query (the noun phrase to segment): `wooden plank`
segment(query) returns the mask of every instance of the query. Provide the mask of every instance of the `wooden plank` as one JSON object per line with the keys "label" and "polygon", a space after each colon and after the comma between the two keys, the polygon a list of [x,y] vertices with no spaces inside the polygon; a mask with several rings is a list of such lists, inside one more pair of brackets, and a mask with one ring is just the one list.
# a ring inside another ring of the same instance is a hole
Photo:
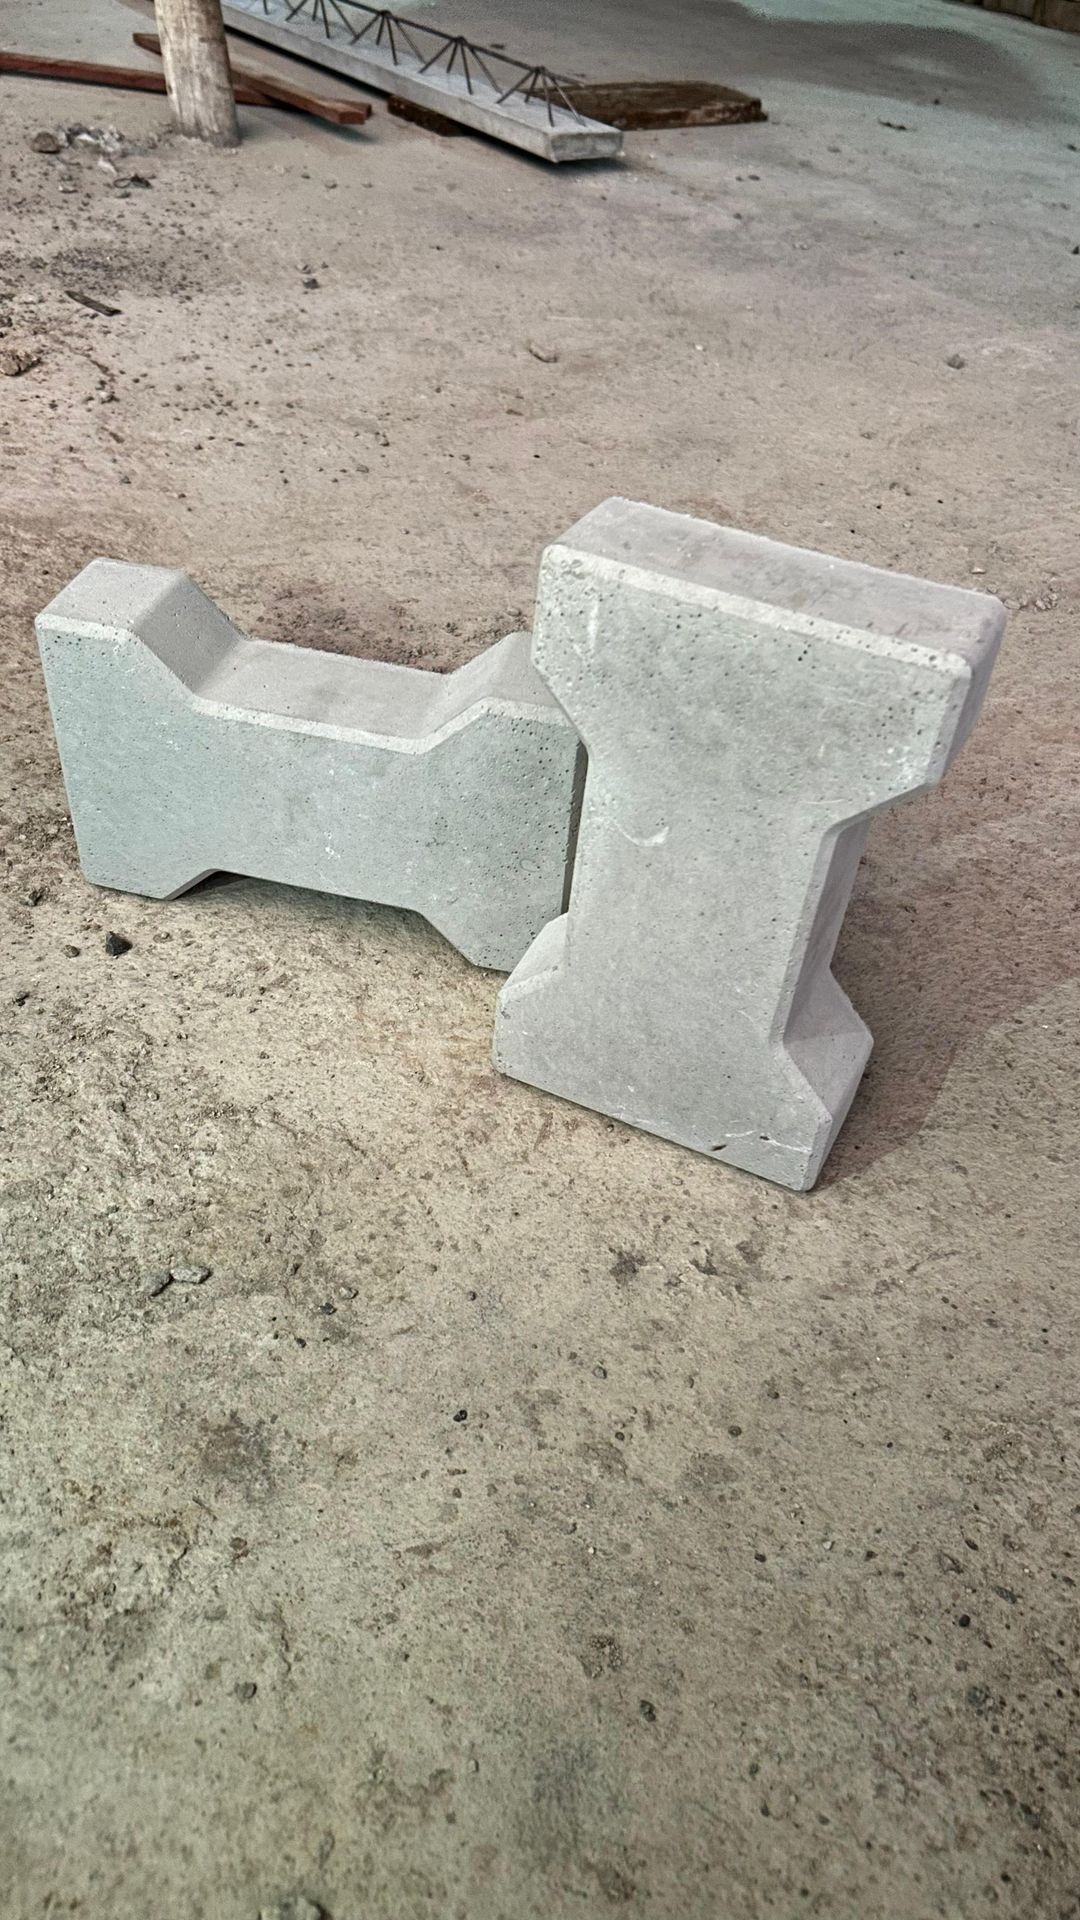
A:
{"label": "wooden plank", "polygon": [[760,99],[719,84],[699,82],[644,81],[589,84],[568,81],[563,83],[563,92],[577,111],[625,130],[660,130],[754,122],[767,120]]}
{"label": "wooden plank", "polygon": [[[62,58],[54,58],[0,50],[0,72],[29,77],[40,77],[76,83],[109,87],[127,91],[142,91],[160,94],[167,92],[164,76],[150,69],[134,68]],[[242,104],[270,105],[267,96],[249,87],[237,87],[235,98]]]}
{"label": "wooden plank", "polygon": [[[266,101],[288,106],[335,125],[346,126],[362,125],[370,118],[372,110],[370,103],[333,99],[313,94],[305,89],[262,69],[239,64],[230,56],[231,70],[235,80],[240,80],[264,96]],[[161,44],[157,35],[135,31],[132,37],[135,44],[142,49],[157,54],[161,53]]]}

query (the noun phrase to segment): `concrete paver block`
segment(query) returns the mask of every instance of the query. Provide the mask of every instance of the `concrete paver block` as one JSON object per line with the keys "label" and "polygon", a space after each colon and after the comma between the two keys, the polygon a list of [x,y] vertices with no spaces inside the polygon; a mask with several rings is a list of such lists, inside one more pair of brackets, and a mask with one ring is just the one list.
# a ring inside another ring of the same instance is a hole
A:
{"label": "concrete paver block", "polygon": [[569,910],[545,928],[500,991],[494,1060],[504,1073],[798,1190],[815,1183],[870,1054],[871,1038],[829,968],[871,814],[938,781],[975,722],[1005,622],[996,599],[852,564],[627,501],[610,500],[587,516],[543,556],[533,648],[534,663],[583,736],[589,758]]}
{"label": "concrete paver block", "polygon": [[579,738],[530,665],[528,634],[510,635],[447,676],[246,638],[186,575],[179,572],[99,560],[89,564],[37,619],[39,645],[83,870],[98,885],[161,898],[174,897],[216,868],[415,910],[428,918],[471,962],[505,970],[514,966],[536,934],[565,904],[568,845]]}

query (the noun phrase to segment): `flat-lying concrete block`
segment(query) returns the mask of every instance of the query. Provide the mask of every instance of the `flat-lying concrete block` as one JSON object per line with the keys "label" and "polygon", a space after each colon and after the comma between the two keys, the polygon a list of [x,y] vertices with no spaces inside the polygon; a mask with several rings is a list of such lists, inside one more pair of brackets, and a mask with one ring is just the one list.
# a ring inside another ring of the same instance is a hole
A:
{"label": "flat-lying concrete block", "polygon": [[798,1190],[814,1184],[862,1074],[872,1040],[829,968],[871,814],[938,781],[974,723],[1005,623],[998,600],[852,564],[630,502],[611,500],[586,517],[543,556],[532,659],[584,738],[589,760],[569,909],[540,934],[499,995],[495,1058],[503,1072]]}
{"label": "flat-lying concrete block", "polygon": [[512,634],[448,676],[246,638],[182,572],[98,560],[84,569],[37,620],[40,650],[83,871],[96,884],[159,898],[175,897],[216,868],[416,910],[477,965],[513,968],[541,927],[565,905],[568,845],[579,739],[529,663],[529,635]]}

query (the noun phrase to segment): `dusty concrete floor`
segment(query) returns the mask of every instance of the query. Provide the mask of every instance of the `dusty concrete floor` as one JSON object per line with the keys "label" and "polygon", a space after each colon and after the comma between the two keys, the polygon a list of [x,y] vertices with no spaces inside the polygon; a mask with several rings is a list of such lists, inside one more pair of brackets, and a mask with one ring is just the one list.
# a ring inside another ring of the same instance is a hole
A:
{"label": "dusty concrete floor", "polygon": [[[723,4],[606,6],[488,10],[488,32],[597,73],[702,71],[765,91],[767,127],[633,138],[625,168],[560,175],[465,139],[447,145],[378,114],[360,137],[250,112],[238,155],[184,150],[157,100],[4,82],[2,310],[41,364],[0,386],[4,898],[0,927],[3,1209],[3,1913],[6,1920],[244,1920],[296,1893],[340,1920],[519,1920],[626,1912],[671,1920],[1078,1915],[1077,1399],[1078,769],[1075,691],[1080,43],[932,0],[819,6],[797,25]],[[611,490],[1003,595],[1014,618],[981,728],[942,792],[879,823],[857,890],[838,969],[879,1039],[874,1064],[820,1191],[791,1197],[495,1078],[487,1062],[494,988],[413,918],[240,881],[162,905],[89,891],[78,872],[31,634],[31,615],[93,553],[181,564],[259,633],[447,667],[526,616],[541,543]],[[36,127],[76,121],[119,124],[153,183],[121,199],[103,171],[30,152]],[[39,3],[17,9],[22,44],[126,52],[129,10]],[[207,1283],[147,1298],[147,1276],[178,1259],[212,1266]],[[73,287],[122,309],[98,319],[64,297]]]}

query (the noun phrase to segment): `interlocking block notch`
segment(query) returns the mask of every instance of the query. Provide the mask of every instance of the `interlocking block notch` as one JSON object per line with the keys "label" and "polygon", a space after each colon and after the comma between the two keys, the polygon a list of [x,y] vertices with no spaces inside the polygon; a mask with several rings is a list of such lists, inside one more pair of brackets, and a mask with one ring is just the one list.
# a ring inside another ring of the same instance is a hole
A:
{"label": "interlocking block notch", "polygon": [[976,721],[1006,615],[996,598],[875,570],[623,500],[608,500],[543,556],[532,659],[586,742],[588,766],[569,910],[545,928],[499,993],[495,1064],[517,1078],[797,1190],[814,1184],[862,1075],[872,1040],[829,968],[871,815],[938,782]]}
{"label": "interlocking block notch", "polygon": [[36,629],[83,871],[98,886],[171,899],[217,869],[416,910],[477,965],[509,970],[564,903],[579,739],[529,663],[529,635],[511,634],[456,672],[443,675],[248,638],[182,572],[96,560],[39,615]]}

